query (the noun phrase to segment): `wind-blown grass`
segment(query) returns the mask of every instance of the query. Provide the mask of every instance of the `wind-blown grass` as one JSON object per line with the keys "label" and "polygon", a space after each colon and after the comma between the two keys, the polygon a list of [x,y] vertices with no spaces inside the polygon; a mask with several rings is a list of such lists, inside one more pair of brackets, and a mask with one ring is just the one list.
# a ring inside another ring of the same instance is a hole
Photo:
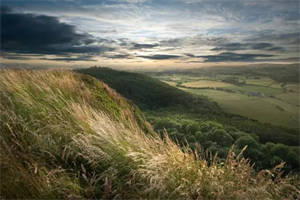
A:
{"label": "wind-blown grass", "polygon": [[231,151],[225,163],[218,162],[216,158],[208,161],[187,147],[183,150],[170,140],[167,135],[163,140],[156,133],[144,134],[145,127],[151,132],[150,128],[141,115],[137,116],[134,112],[138,112],[136,108],[105,85],[88,76],[78,74],[66,71],[25,71],[1,70],[0,75],[0,162],[1,170],[0,197],[6,199],[26,198],[37,199],[83,199],[107,199],[111,198],[120,199],[247,199],[287,199],[296,198],[298,185],[293,184],[291,177],[281,177],[280,169],[282,165],[276,167],[271,171],[266,170],[256,173],[250,165],[249,161]]}

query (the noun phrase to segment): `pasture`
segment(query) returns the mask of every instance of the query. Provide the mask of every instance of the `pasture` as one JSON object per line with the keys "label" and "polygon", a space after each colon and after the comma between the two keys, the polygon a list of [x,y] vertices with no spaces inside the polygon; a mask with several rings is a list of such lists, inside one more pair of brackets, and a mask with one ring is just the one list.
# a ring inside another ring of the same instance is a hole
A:
{"label": "pasture", "polygon": [[274,125],[278,125],[289,128],[298,129],[299,127],[300,92],[299,91],[300,85],[296,83],[283,83],[275,81],[268,77],[260,76],[234,75],[214,75],[210,76],[178,75],[179,76],[173,75],[156,76],[156,77],[172,86],[186,91],[193,94],[206,96],[211,100],[217,102],[220,107],[226,112],[236,114],[260,121],[260,122],[269,123]]}
{"label": "pasture", "polygon": [[186,82],[180,85],[182,86],[194,88],[214,88],[225,87],[229,87],[233,85],[223,82],[219,81],[205,80],[199,80],[197,81]]}
{"label": "pasture", "polygon": [[249,96],[238,93],[230,93],[223,91],[207,89],[183,89],[191,93],[206,96],[210,99],[218,103],[219,106],[226,112],[236,114],[255,119],[262,122],[269,123],[276,125],[279,125],[290,128],[298,128],[299,113],[296,107],[282,100],[268,97],[263,97]]}

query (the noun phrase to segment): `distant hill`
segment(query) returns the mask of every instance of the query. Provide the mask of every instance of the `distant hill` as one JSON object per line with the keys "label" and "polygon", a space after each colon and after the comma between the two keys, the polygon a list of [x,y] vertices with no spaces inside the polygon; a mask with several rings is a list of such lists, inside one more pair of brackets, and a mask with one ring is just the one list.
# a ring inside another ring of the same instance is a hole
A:
{"label": "distant hill", "polygon": [[162,112],[167,112],[171,115],[182,114],[196,120],[212,120],[221,123],[225,126],[232,126],[248,133],[254,133],[258,135],[262,143],[270,142],[287,144],[293,146],[299,146],[298,134],[298,130],[288,129],[281,127],[261,123],[257,121],[240,116],[223,112],[217,104],[207,99],[206,97],[196,96],[171,86],[163,82],[143,74],[114,70],[109,68],[99,67],[92,67],[90,68],[75,70],[78,72],[90,75],[105,82],[119,93],[132,101],[151,117],[154,115],[158,116],[166,114]]}
{"label": "distant hill", "polygon": [[159,72],[150,72],[146,73],[154,75],[157,74],[163,75],[161,74],[187,74],[193,76],[205,75],[209,76],[220,75],[220,74],[227,75],[233,75],[256,76],[261,76],[268,77],[276,81],[283,83],[300,83],[300,63],[294,64],[254,64],[243,66],[219,66],[202,68],[188,69],[167,70]]}
{"label": "distant hill", "polygon": [[216,113],[221,112],[220,108],[218,107],[216,103],[209,101],[205,96],[201,97],[194,95],[188,93],[173,87],[172,87],[165,83],[158,80],[142,74],[115,70],[109,68],[97,67],[91,67],[93,68],[83,69],[77,70],[78,72],[90,75],[98,79],[103,81],[109,85],[125,97],[131,100],[136,104],[142,109],[147,110],[154,110],[172,107],[178,109],[187,109],[195,112],[198,111],[202,113]]}

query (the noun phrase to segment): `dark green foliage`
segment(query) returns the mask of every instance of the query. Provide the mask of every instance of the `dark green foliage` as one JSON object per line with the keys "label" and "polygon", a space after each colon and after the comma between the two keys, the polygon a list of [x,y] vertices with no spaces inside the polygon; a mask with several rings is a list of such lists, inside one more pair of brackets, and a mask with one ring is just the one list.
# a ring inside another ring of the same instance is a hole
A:
{"label": "dark green foliage", "polygon": [[211,132],[210,133],[208,137],[208,140],[214,141],[221,146],[227,147],[231,146],[233,142],[233,138],[223,129],[217,129]]}
{"label": "dark green foliage", "polygon": [[249,147],[247,148],[253,149],[251,148],[256,149],[259,147],[259,143],[251,136],[250,135],[246,135],[241,137],[235,142],[235,143],[237,147],[242,149],[243,147],[247,145]]}
{"label": "dark green foliage", "polygon": [[125,97],[131,100],[136,104],[143,110],[156,110],[161,108],[172,107],[176,109],[181,109],[185,110],[187,109],[194,112],[198,111],[202,113],[213,112],[220,112],[219,107],[214,103],[209,101],[204,97],[199,97],[195,95],[192,95],[176,88],[172,87],[167,84],[155,79],[145,75],[141,74],[119,71],[113,70],[109,68],[93,67],[91,68],[78,70],[78,72],[88,74],[106,83],[111,87],[121,94]]}
{"label": "dark green foliage", "polygon": [[242,149],[246,146],[247,146],[247,148],[244,154],[247,157],[251,158],[252,162],[255,162],[257,166],[257,167],[261,167],[261,164],[257,164],[260,163],[263,156],[261,150],[260,144],[252,137],[249,135],[248,135],[240,137],[238,140],[236,140],[235,144],[237,148],[241,150]]}
{"label": "dark green foliage", "polygon": [[262,145],[262,150],[264,157],[263,162],[264,166],[268,166],[272,165],[277,164],[283,161],[287,163],[285,170],[288,171],[294,169],[300,170],[300,166],[299,151],[297,152],[294,151],[293,148],[286,145],[280,144],[268,143],[264,145]]}
{"label": "dark green foliage", "polygon": [[223,124],[232,126],[238,129],[248,133],[255,133],[258,137],[259,135],[259,141],[263,143],[269,142],[278,143],[282,143],[291,146],[298,146],[299,144],[299,131],[294,129],[290,129],[265,123],[262,123],[255,120],[240,116],[232,114],[227,113],[223,113],[223,115],[216,116],[216,120],[221,123]]}

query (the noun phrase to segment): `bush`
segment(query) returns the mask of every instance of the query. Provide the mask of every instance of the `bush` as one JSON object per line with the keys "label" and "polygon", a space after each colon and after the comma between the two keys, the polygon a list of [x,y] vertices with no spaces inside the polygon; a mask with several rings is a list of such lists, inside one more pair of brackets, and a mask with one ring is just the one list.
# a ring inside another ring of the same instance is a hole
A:
{"label": "bush", "polygon": [[208,136],[208,140],[214,141],[215,142],[219,145],[223,147],[230,147],[232,145],[233,141],[233,139],[230,134],[229,134],[223,129],[215,129],[214,131],[210,132],[209,132]]}

